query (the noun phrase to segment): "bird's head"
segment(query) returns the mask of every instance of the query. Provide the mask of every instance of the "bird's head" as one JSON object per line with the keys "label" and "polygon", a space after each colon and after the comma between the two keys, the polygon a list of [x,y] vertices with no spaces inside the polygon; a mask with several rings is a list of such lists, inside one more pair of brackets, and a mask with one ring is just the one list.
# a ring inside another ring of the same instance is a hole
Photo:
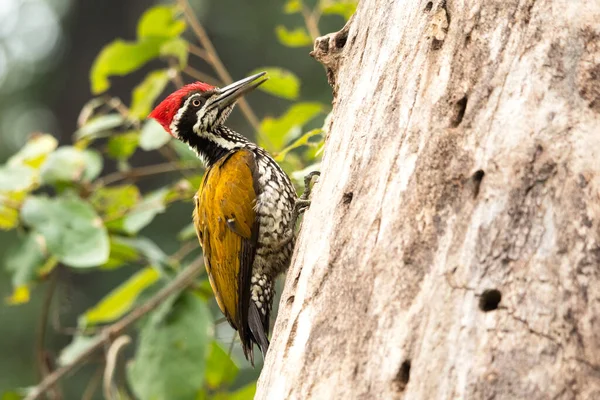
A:
{"label": "bird's head", "polygon": [[202,82],[198,82],[186,85],[171,94],[164,100],[149,114],[149,118],[153,118],[160,123],[169,134],[176,138],[185,140],[185,135],[200,135],[213,131],[213,128],[223,124],[233,109],[237,100],[242,96],[268,80],[265,71],[257,74],[235,82],[223,88],[218,88]]}

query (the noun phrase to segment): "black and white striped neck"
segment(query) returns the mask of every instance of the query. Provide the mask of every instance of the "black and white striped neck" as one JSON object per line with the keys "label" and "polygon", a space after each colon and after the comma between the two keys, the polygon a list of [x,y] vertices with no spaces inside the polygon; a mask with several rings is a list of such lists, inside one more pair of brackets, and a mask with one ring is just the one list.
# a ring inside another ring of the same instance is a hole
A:
{"label": "black and white striped neck", "polygon": [[224,126],[218,126],[211,131],[198,134],[192,131],[183,134],[180,131],[180,139],[190,147],[198,156],[203,162],[208,169],[232,150],[245,147],[255,148],[257,146],[248,141],[245,137],[234,131]]}

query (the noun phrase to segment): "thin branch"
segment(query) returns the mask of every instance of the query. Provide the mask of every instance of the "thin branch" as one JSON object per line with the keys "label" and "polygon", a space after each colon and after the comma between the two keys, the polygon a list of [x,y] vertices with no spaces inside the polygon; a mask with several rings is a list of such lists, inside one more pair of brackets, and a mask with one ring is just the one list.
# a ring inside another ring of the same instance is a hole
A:
{"label": "thin branch", "polygon": [[178,62],[174,59],[170,59],[169,61],[169,65],[170,67],[168,71],[169,76],[171,80],[177,88],[181,88],[184,84],[184,83],[179,70],[177,66]]}
{"label": "thin branch", "polygon": [[96,188],[104,186],[127,179],[136,179],[141,177],[176,171],[190,170],[199,168],[198,163],[186,162],[178,162],[170,161],[170,162],[134,168],[128,171],[120,171],[109,174],[99,179],[96,183]]}
{"label": "thin branch", "polygon": [[[227,84],[233,83],[233,79],[220,59],[213,45],[206,32],[194,14],[187,0],[177,0],[178,4],[182,7],[185,17],[188,23],[197,37],[201,45],[206,52],[207,60],[214,68],[220,80]],[[241,98],[238,103],[241,110],[257,134],[260,135],[260,124],[258,119],[245,99]]]}
{"label": "thin branch", "polygon": [[198,248],[198,244],[197,240],[190,240],[182,245],[179,250],[178,250],[169,258],[169,262],[174,264],[178,264],[188,255],[194,250]]}
{"label": "thin branch", "polygon": [[320,12],[317,6],[313,12],[306,6],[303,6],[302,13],[305,23],[310,35],[313,40],[321,36],[318,26],[318,22],[320,17]]}
{"label": "thin branch", "polygon": [[82,396],[82,400],[91,400],[93,397],[102,377],[102,374],[103,370],[100,365],[96,371],[93,377],[88,384]]}
{"label": "thin branch", "polygon": [[106,400],[111,400],[115,398],[113,380],[114,374],[117,364],[117,358],[119,353],[123,347],[131,343],[131,338],[125,334],[117,338],[111,345],[107,353],[106,359],[106,363],[103,376],[103,393]]}
{"label": "thin branch", "polygon": [[103,348],[105,344],[109,342],[112,337],[116,337],[122,334],[126,329],[145,315],[156,308],[172,295],[180,292],[191,284],[196,276],[198,276],[203,269],[203,263],[200,257],[198,258],[167,285],[146,302],[135,309],[125,317],[111,325],[103,329],[101,334],[90,347],[78,356],[70,363],[54,371],[43,379],[41,383],[29,391],[24,400],[34,400],[39,398],[47,390],[68,373],[84,362],[93,354],[98,350]]}
{"label": "thin branch", "polygon": [[207,52],[207,51],[191,43],[188,43],[188,50],[190,53],[195,55],[209,63],[211,63],[211,61]]}
{"label": "thin branch", "polygon": [[[49,277],[49,285],[45,293],[44,300],[38,323],[35,348],[39,375],[39,379],[44,379],[46,375],[48,375],[50,367],[49,366],[47,354],[45,350],[45,340],[47,329],[47,324],[52,302],[56,287],[57,274],[53,271]],[[53,387],[52,390],[55,392],[51,398],[57,398],[61,397],[57,393],[57,388]]]}
{"label": "thin branch", "polygon": [[222,81],[221,83],[218,79],[211,76],[195,69],[189,66],[186,66],[183,70],[182,72],[188,75],[194,79],[207,83],[208,83],[214,86],[222,86]]}

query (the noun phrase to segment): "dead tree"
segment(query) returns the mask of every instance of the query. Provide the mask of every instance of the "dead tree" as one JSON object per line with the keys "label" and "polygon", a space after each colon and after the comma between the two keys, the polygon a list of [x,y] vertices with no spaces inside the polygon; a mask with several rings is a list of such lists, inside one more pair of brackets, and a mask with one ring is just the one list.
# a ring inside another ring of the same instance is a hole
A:
{"label": "dead tree", "polygon": [[271,347],[258,386],[257,399],[575,399],[600,399],[600,0],[506,0],[430,1],[362,0],[353,19],[339,32],[317,39],[313,56],[324,64],[335,96],[319,183],[315,187],[312,206],[306,214],[282,298]]}

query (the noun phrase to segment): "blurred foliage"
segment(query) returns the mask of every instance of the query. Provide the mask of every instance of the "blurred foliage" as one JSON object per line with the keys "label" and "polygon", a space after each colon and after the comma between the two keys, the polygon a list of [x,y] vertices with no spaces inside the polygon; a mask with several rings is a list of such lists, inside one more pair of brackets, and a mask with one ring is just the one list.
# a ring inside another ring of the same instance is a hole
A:
{"label": "blurred foliage", "polygon": [[[165,254],[160,245],[139,233],[161,213],[167,213],[176,202],[191,202],[202,175],[186,173],[190,166],[200,168],[197,158],[179,142],[173,141],[154,120],[144,120],[168,84],[177,83],[188,66],[190,44],[183,36],[187,28],[186,16],[177,5],[159,5],[147,10],[138,21],[136,41],[116,39],[101,50],[91,68],[90,77],[91,92],[97,95],[82,108],[72,145],[60,146],[51,134],[33,134],[22,149],[0,166],[0,230],[16,230],[20,241],[7,255],[4,265],[12,277],[13,293],[5,302],[16,305],[28,302],[32,293],[59,265],[78,270],[109,271],[133,264],[140,266],[136,273],[109,292],[97,304],[81,314],[78,320],[78,331],[58,357],[59,366],[73,363],[94,341],[97,328],[114,322],[132,311],[169,282],[177,272],[191,263],[189,245],[197,248],[194,229],[191,223],[180,231],[181,249],[172,255]],[[206,293],[210,291],[206,278],[201,278],[192,288],[172,297],[146,316],[137,328],[138,340],[133,360],[127,367],[128,389],[118,388],[124,399],[128,391],[140,399],[250,399],[254,396],[255,382],[235,390],[231,387],[240,369],[216,338],[215,320],[222,316],[211,314]],[[279,67],[249,68],[249,74],[266,70],[270,78],[260,89],[291,103],[280,116],[263,118],[257,133],[258,143],[272,153],[290,175],[299,183],[307,171],[318,169],[323,140],[322,127],[329,105],[302,100],[300,79],[293,72]],[[282,13],[303,15],[306,25],[289,28],[279,24],[273,32],[281,44],[293,48],[310,46],[314,38],[310,36],[321,14],[337,14],[349,19],[356,6],[353,1],[321,0],[311,8],[299,0],[289,0],[282,6]],[[106,94],[111,86],[111,77],[131,74],[152,60],[163,60],[161,68],[148,73],[134,89],[128,105]],[[137,178],[167,171],[181,171],[183,179],[145,193],[138,187]],[[156,151],[168,160],[149,166],[133,168],[128,161],[139,151]],[[104,168],[113,159],[118,171],[103,175]],[[21,398],[16,392],[8,392],[1,399]]]}

